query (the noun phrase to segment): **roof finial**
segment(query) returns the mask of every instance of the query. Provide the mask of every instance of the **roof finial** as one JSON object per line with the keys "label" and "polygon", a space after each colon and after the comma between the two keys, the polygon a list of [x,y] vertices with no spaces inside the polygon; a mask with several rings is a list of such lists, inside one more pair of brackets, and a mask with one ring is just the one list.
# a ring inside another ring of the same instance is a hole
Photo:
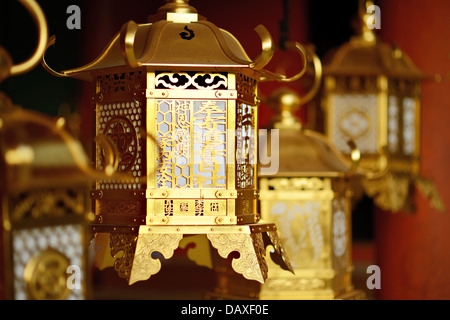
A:
{"label": "roof finial", "polygon": [[165,0],[166,4],[160,8],[159,7],[158,14],[171,13],[197,13],[197,10],[193,7],[188,4],[190,0]]}
{"label": "roof finial", "polygon": [[374,31],[375,26],[380,23],[375,19],[380,19],[376,14],[372,14],[369,10],[371,10],[375,7],[374,5],[374,1],[370,0],[359,0],[358,19],[356,26],[359,37],[357,37],[365,43],[372,44],[376,43],[376,35]]}
{"label": "roof finial", "polygon": [[267,101],[269,106],[275,113],[275,115],[272,122],[275,129],[294,129],[299,130],[302,126],[300,122],[297,118],[295,114],[301,106],[301,100],[298,94],[293,90],[289,88],[285,87],[281,87],[272,94]]}

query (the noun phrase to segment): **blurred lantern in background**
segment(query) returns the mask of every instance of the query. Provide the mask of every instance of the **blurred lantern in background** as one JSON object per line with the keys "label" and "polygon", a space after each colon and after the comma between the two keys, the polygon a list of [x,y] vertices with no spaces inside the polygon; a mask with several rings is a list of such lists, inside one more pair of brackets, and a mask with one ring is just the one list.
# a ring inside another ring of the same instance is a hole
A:
{"label": "blurred lantern in background", "polygon": [[329,54],[324,60],[324,76],[322,96],[322,106],[325,113],[325,132],[330,141],[343,153],[349,155],[348,139],[353,139],[362,153],[361,166],[370,170],[376,170],[385,165],[381,150],[386,147],[389,157],[389,170],[381,178],[363,182],[364,188],[367,195],[374,198],[374,203],[382,209],[395,212],[403,210],[408,211],[414,210],[411,196],[414,184],[423,190],[431,199],[431,204],[440,211],[445,210],[432,181],[420,177],[420,135],[421,85],[425,76],[400,48],[384,43],[377,38],[374,30],[378,18],[374,13],[375,7],[372,1],[360,1],[358,28],[359,34],[351,38],[351,40]]}
{"label": "blurred lantern in background", "polygon": [[[63,118],[55,119],[14,106],[12,101],[4,94],[0,93],[0,192],[1,200],[0,259],[1,263],[0,284],[0,297],[7,299],[59,300],[68,299],[86,299],[89,295],[89,281],[87,243],[88,194],[92,181],[89,168],[89,162],[81,145],[65,128],[66,123]],[[0,46],[0,80],[28,72],[38,64],[44,52],[48,37],[48,31],[45,17],[37,2],[30,0],[20,0],[34,18],[39,30],[39,41],[35,52],[27,61],[13,66],[11,56]]]}

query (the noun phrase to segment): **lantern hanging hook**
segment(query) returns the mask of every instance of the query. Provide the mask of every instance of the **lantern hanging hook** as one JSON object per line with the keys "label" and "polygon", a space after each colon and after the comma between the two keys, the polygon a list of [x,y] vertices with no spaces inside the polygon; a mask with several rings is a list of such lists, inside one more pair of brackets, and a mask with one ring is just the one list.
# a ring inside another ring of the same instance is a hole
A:
{"label": "lantern hanging hook", "polygon": [[120,32],[120,38],[121,52],[124,59],[127,65],[132,68],[139,68],[142,64],[137,61],[134,51],[134,46],[135,38],[139,25],[132,21],[130,21],[124,24]]}
{"label": "lantern hanging hook", "polygon": [[346,178],[352,176],[358,173],[362,174],[367,180],[374,180],[379,179],[383,177],[388,173],[390,165],[390,159],[388,151],[386,146],[382,147],[380,151],[381,156],[380,161],[379,169],[377,171],[373,171],[359,167],[361,160],[361,153],[355,142],[353,140],[349,140],[347,143],[351,150],[350,154],[351,164],[350,168],[345,174]]}
{"label": "lantern hanging hook", "polygon": [[262,69],[269,63],[273,56],[275,51],[272,37],[267,29],[262,25],[258,25],[254,30],[256,31],[261,40],[262,44],[262,50],[253,60],[254,66],[253,64],[253,69],[260,70]]}
{"label": "lantern hanging hook", "polygon": [[366,178],[369,180],[374,180],[379,179],[383,177],[389,172],[391,163],[390,153],[388,151],[387,145],[380,148],[379,169],[376,171],[370,172],[366,174]]}
{"label": "lantern hanging hook", "polygon": [[37,26],[38,30],[38,43],[34,53],[28,60],[17,65],[13,65],[10,70],[10,75],[14,76],[26,73],[32,69],[38,64],[46,49],[46,45],[48,37],[48,27],[45,16],[41,8],[36,1],[32,0],[18,0],[28,11],[31,15]]}
{"label": "lantern hanging hook", "polygon": [[[288,77],[285,75],[272,72],[266,70],[267,76],[261,77],[260,81],[274,81],[272,80],[283,82],[291,82],[295,81],[299,79],[306,73],[308,64],[307,53],[305,48],[299,43],[294,41],[290,41],[285,43],[285,47],[290,50],[296,50],[300,54],[303,61],[303,66],[301,70],[296,74],[294,76]],[[255,60],[257,64],[252,68],[257,69],[261,63],[260,60],[262,56],[263,58],[264,52],[264,48],[263,51]],[[263,48],[264,46],[264,37],[263,40]],[[263,66],[269,62],[268,60]],[[259,68],[262,69],[262,67]]]}
{"label": "lantern hanging hook", "polygon": [[303,105],[307,103],[315,97],[317,93],[320,88],[322,81],[323,70],[321,61],[320,59],[314,51],[314,50],[307,47],[306,50],[309,54],[310,55],[314,70],[314,79],[313,84],[309,91],[302,97],[300,101],[300,105]]}
{"label": "lantern hanging hook", "polygon": [[67,75],[60,73],[54,70],[49,66],[48,65],[45,59],[45,54],[49,47],[55,44],[56,40],[56,38],[54,35],[50,37],[47,44],[46,45],[43,56],[42,55],[41,63],[42,67],[48,72],[54,76],[59,77],[67,77]]}
{"label": "lantern hanging hook", "polygon": [[353,140],[349,140],[347,143],[351,150],[350,156],[351,160],[351,165],[350,169],[346,172],[346,176],[350,176],[354,175],[357,171],[360,163],[361,157],[361,153],[355,142]]}

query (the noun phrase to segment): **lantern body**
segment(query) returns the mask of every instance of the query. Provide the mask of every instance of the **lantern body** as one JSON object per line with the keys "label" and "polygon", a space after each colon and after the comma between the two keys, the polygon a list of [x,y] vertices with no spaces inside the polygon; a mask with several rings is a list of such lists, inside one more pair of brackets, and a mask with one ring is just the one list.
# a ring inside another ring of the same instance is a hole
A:
{"label": "lantern body", "polygon": [[54,120],[33,112],[25,111],[17,108],[1,114],[2,126],[0,133],[2,143],[1,158],[1,207],[2,227],[1,256],[2,266],[0,282],[1,296],[6,299],[56,300],[73,299],[87,299],[89,295],[89,284],[90,280],[87,249],[88,238],[86,216],[90,209],[88,199],[91,182],[90,177],[80,168],[78,160],[87,166],[88,162],[81,146],[75,139],[65,140],[62,136],[69,137],[63,128],[59,128]]}
{"label": "lantern body", "polygon": [[326,115],[326,134],[339,150],[349,156],[350,150],[346,141],[353,140],[359,147],[364,156],[361,160],[361,165],[372,170],[378,170],[380,166],[380,150],[386,146],[390,154],[391,170],[400,174],[415,175],[419,172],[420,136],[420,79],[406,79],[381,75],[361,75],[364,69],[360,69],[354,73],[334,75],[331,71],[324,78],[324,97],[323,102]]}
{"label": "lantern body", "polygon": [[[104,223],[132,224],[137,223],[178,225],[183,224],[237,224],[257,222],[255,173],[256,167],[256,123],[257,119],[256,96],[256,80],[242,74],[205,72],[160,72],[146,69],[137,71],[123,69],[121,73],[108,74],[106,70],[102,70],[102,75],[95,76],[96,134],[109,136],[116,143],[119,156],[119,171],[129,173],[133,181],[98,181],[93,195],[96,200],[96,218]],[[104,170],[102,149],[97,145],[95,160],[98,168]],[[203,79],[211,79],[213,84],[209,86]],[[115,82],[110,79],[126,79],[121,82]],[[245,95],[239,90],[248,90]],[[195,83],[186,87],[189,82]],[[184,83],[184,88],[178,83]]]}
{"label": "lantern body", "polygon": [[282,177],[277,178],[261,178],[261,213],[264,218],[277,224],[284,245],[296,275],[289,274],[276,270],[270,271],[268,280],[261,288],[259,295],[261,299],[299,299],[318,300],[363,296],[361,292],[353,290],[352,277],[353,266],[351,256],[351,192],[348,181],[344,179],[316,177]]}
{"label": "lantern body", "polygon": [[[267,275],[262,247],[278,241],[276,227],[272,224],[258,224],[257,201],[257,107],[259,103],[257,86],[259,79],[268,77],[258,64],[249,59],[242,47],[232,35],[199,17],[196,13],[180,13],[178,2],[162,8],[151,23],[139,25],[132,22],[127,23],[101,56],[94,62],[82,68],[65,71],[64,75],[92,81],[96,134],[108,137],[116,146],[120,179],[98,180],[92,194],[96,218],[93,224],[97,246],[101,247],[103,257],[96,259],[96,264],[102,268],[114,265],[120,276],[128,280],[129,284],[146,279],[160,271],[161,263],[150,256],[157,250],[167,259],[171,257],[184,235],[204,234],[224,259],[232,251],[239,251],[242,257],[234,262],[234,269],[244,277],[263,282]],[[97,144],[94,151],[96,167],[101,170],[106,169],[106,155],[102,146]],[[281,258],[279,262],[289,269],[287,258],[278,244],[277,251]],[[113,257],[118,251],[125,251],[120,258],[111,260],[107,254],[108,246]],[[246,267],[248,256],[252,261],[251,268]]]}
{"label": "lantern body", "polygon": [[[97,96],[102,96],[102,101],[96,103],[96,133],[107,135],[116,143],[119,154],[119,171],[128,172],[135,181],[131,183],[116,181],[98,181],[95,194],[98,218],[105,222],[120,223],[141,221],[147,224],[182,225],[240,224],[257,222],[255,173],[256,167],[256,127],[257,111],[255,102],[257,81],[253,80],[253,95],[248,94],[249,100],[237,99],[239,92],[236,88],[236,74],[230,73],[192,72],[161,72],[145,70],[136,72],[142,80],[129,99],[122,97],[109,101],[109,96],[98,83],[103,83],[104,76],[98,77],[95,85],[98,89]],[[203,78],[213,80],[212,90],[197,84],[178,89],[177,84]],[[118,194],[130,196],[122,201],[130,208],[134,203],[128,200],[137,199],[132,211],[124,212],[118,202]],[[96,148],[96,162],[99,168],[103,168],[101,147]],[[246,78],[250,82],[251,78],[239,74],[237,86],[243,87],[242,79]]]}

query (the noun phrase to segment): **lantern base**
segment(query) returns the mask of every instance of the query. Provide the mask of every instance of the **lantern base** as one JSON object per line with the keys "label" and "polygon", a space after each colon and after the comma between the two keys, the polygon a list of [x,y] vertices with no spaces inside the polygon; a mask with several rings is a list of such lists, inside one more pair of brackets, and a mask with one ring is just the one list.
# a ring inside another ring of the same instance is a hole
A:
{"label": "lantern base", "polygon": [[206,294],[204,299],[211,300],[360,300],[365,299],[365,292],[359,290],[355,290],[351,282],[353,268],[351,266],[341,273],[337,273],[331,269],[314,270],[294,269],[295,275],[289,274],[276,269],[271,270],[273,266],[269,261],[269,266],[270,270],[268,280],[263,284],[253,281],[249,281],[237,275],[228,264],[222,263],[219,269],[216,266],[216,285],[213,291]]}
{"label": "lantern base", "polygon": [[206,293],[204,298],[207,300],[367,300],[366,294],[364,291],[356,289],[352,289],[347,292],[338,294],[332,290],[323,290],[315,292],[308,291],[303,293],[301,289],[294,292],[290,292],[285,294],[272,294],[265,292],[260,292],[260,284],[256,283],[250,283],[247,281],[245,289],[234,293],[227,290],[216,288],[215,291]]}
{"label": "lantern base", "polygon": [[129,285],[142,281],[148,280],[151,276],[157,274],[161,268],[161,263],[159,259],[154,259],[151,255],[155,252],[161,253],[165,259],[170,259],[184,235],[206,235],[211,244],[218,252],[221,257],[225,259],[230,253],[235,251],[240,254],[239,258],[232,259],[232,269],[247,279],[264,283],[267,278],[268,268],[265,258],[266,247],[270,245],[275,249],[271,256],[274,262],[284,269],[294,272],[292,268],[280,241],[275,224],[258,223],[258,224],[230,226],[141,226],[139,232],[136,244],[136,250],[134,256],[129,279]]}
{"label": "lantern base", "polygon": [[361,290],[354,290],[338,295],[336,295],[332,292],[322,295],[306,295],[300,296],[293,298],[292,296],[286,297],[279,297],[281,296],[273,297],[263,297],[257,298],[257,294],[243,295],[236,295],[217,292],[210,292],[205,295],[205,300],[366,300],[366,293]]}

